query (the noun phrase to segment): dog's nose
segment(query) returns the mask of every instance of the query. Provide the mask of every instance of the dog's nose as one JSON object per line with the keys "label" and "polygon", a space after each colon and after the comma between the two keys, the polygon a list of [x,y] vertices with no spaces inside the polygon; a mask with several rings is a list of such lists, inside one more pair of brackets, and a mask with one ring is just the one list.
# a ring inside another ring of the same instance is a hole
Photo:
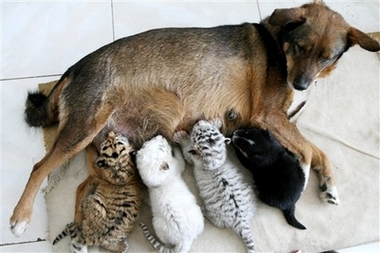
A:
{"label": "dog's nose", "polygon": [[312,79],[304,76],[305,75],[301,75],[296,78],[293,83],[293,87],[297,90],[302,91],[307,89],[312,81]]}

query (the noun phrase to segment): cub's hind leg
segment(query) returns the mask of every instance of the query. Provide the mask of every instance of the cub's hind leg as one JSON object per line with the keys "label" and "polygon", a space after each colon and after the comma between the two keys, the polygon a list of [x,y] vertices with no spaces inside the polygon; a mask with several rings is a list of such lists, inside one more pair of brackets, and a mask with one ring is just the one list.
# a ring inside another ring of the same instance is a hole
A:
{"label": "cub's hind leg", "polygon": [[[95,187],[94,183],[94,179],[99,176],[98,175],[97,170],[95,166],[95,161],[98,155],[98,154],[94,145],[92,144],[91,144],[86,147],[86,162],[89,174],[89,175],[86,180],[81,183],[78,187],[76,192],[75,213],[74,223],[78,225],[81,224],[83,218],[82,215],[82,209],[81,204],[83,200],[83,198],[89,195],[91,191],[91,188]],[[93,185],[93,187],[88,186]]]}
{"label": "cub's hind leg", "polygon": [[111,240],[104,241],[99,245],[113,252],[117,252],[124,253],[128,252],[129,246],[129,244],[126,238],[123,239]]}
{"label": "cub's hind leg", "polygon": [[52,148],[41,161],[34,165],[32,172],[17,205],[16,206],[10,219],[11,229],[14,235],[19,236],[25,231],[31,219],[34,201],[38,191],[44,179],[58,166],[78,153],[86,147],[101,130],[107,122],[108,118],[112,111],[106,114],[103,109],[102,114],[99,118],[99,113],[92,120],[83,121],[82,118],[78,117],[67,115],[67,120],[62,127],[60,125],[60,131]]}

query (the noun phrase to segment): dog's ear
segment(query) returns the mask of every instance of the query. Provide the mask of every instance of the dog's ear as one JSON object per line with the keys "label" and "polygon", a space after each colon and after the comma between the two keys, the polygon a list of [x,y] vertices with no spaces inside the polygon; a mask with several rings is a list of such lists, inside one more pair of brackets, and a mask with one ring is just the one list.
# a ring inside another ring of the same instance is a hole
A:
{"label": "dog's ear", "polygon": [[314,0],[313,3],[318,4],[323,6],[327,6],[326,5],[323,0]]}
{"label": "dog's ear", "polygon": [[269,18],[268,20],[269,24],[277,26],[281,26],[283,27],[288,24],[291,23],[295,24],[299,23],[303,23],[305,20],[304,15],[304,11],[306,11],[302,8],[292,8],[288,9],[276,9]]}
{"label": "dog's ear", "polygon": [[364,49],[373,52],[379,51],[380,47],[379,42],[376,41],[366,34],[355,28],[351,27],[350,28],[347,35],[347,39],[350,47],[353,46],[357,44]]}

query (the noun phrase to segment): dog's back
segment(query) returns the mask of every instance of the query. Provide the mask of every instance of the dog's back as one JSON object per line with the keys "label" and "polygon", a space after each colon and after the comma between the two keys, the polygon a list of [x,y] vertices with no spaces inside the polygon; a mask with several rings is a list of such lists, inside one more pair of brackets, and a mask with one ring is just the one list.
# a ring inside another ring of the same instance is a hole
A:
{"label": "dog's back", "polygon": [[305,175],[303,171],[295,157],[279,144],[271,135],[268,131],[253,128],[253,129],[235,131],[232,140],[236,149],[238,158],[246,168],[252,172],[256,187],[259,193],[259,198],[266,204],[278,208],[282,210],[288,223],[293,226],[302,229],[306,228],[294,218],[295,204],[299,198],[303,190],[305,183]]}

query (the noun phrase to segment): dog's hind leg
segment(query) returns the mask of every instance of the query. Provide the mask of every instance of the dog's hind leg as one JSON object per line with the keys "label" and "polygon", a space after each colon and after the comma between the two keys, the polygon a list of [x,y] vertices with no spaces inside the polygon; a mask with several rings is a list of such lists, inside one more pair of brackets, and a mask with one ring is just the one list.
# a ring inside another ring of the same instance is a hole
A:
{"label": "dog's hind leg", "polygon": [[43,181],[48,175],[52,171],[58,166],[78,153],[86,147],[101,130],[106,123],[111,112],[106,113],[104,110],[97,114],[102,116],[100,117],[94,116],[94,119],[89,120],[92,122],[78,122],[78,117],[67,117],[67,120],[62,127],[52,148],[41,161],[34,165],[32,172],[21,197],[13,212],[10,222],[12,232],[17,236],[24,232],[30,222],[35,198],[40,187]]}

